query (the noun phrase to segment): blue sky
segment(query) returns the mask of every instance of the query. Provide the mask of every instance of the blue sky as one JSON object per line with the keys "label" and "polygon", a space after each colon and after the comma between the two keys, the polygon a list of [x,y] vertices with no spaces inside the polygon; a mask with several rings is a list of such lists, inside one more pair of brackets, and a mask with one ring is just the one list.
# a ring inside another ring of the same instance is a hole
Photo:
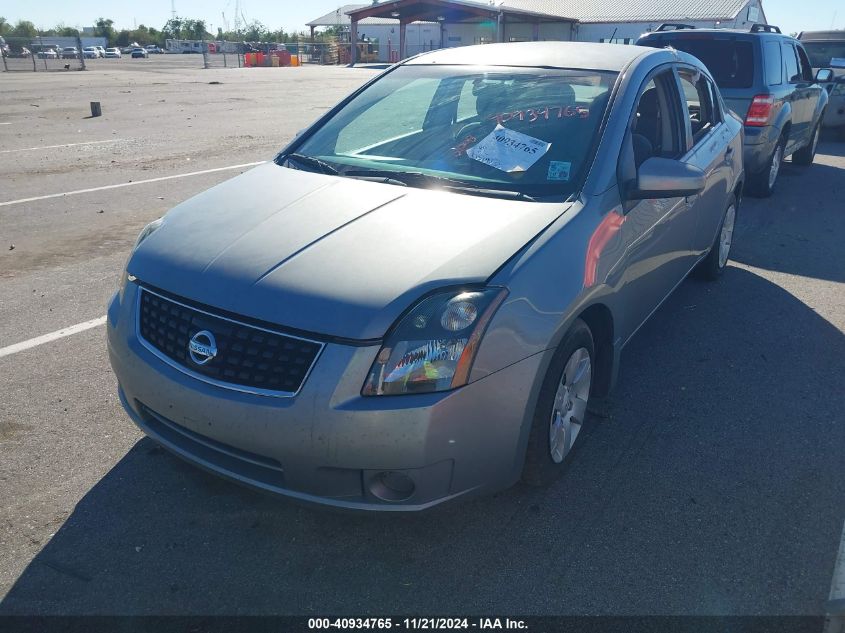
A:
{"label": "blue sky", "polygon": [[[115,0],[111,2],[86,2],[62,0],[3,0],[0,14],[12,23],[20,19],[29,19],[38,26],[46,28],[60,23],[79,27],[93,24],[95,19],[102,16],[112,18],[119,28],[132,28],[136,23],[160,28],[170,16],[171,0]],[[792,0],[763,0],[763,6],[770,23],[779,25],[784,32],[838,28],[845,28],[845,4],[840,0],[814,0],[807,2]],[[304,24],[312,19],[335,9],[345,2],[366,2],[367,0],[314,0],[305,3],[295,0],[240,0],[242,12],[248,20],[258,19],[273,30],[283,26],[288,31],[305,29]],[[187,17],[205,19],[213,28],[212,32],[223,25],[222,12],[231,23],[234,12],[235,0],[175,0],[177,14]]]}

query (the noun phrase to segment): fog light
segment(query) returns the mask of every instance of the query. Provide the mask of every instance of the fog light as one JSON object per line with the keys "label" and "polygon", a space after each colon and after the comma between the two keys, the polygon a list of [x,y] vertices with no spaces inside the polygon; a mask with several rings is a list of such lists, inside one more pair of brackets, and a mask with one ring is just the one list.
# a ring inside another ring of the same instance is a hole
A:
{"label": "fog light", "polygon": [[384,501],[395,502],[400,502],[406,500],[412,496],[415,490],[415,485],[412,479],[404,473],[396,471],[383,471],[373,476],[369,484],[369,491],[376,497]]}

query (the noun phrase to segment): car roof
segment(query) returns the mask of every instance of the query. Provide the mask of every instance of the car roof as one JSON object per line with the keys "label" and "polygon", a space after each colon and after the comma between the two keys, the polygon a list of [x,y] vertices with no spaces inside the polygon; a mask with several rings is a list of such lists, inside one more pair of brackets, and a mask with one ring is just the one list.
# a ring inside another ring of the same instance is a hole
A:
{"label": "car roof", "polygon": [[423,65],[436,64],[459,65],[499,66],[542,67],[620,71],[635,59],[650,54],[655,50],[630,45],[577,42],[519,42],[468,46],[443,49],[421,54],[406,61],[406,65]]}
{"label": "car roof", "polygon": [[658,39],[679,37],[682,38],[697,39],[697,35],[704,34],[739,36],[750,40],[762,37],[778,38],[783,39],[796,40],[788,34],[765,31],[751,31],[747,29],[713,28],[683,28],[681,29],[659,31],[651,31],[641,35],[639,39],[650,38]]}
{"label": "car roof", "polygon": [[801,42],[812,41],[840,41],[845,40],[845,30],[828,30],[826,31],[806,31],[799,33],[798,38]]}

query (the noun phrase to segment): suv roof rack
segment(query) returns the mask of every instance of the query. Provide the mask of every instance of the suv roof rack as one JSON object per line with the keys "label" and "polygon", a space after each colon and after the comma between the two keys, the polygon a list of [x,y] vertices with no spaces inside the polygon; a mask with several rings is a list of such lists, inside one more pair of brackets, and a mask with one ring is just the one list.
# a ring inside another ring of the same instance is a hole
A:
{"label": "suv roof rack", "polygon": [[696,27],[692,25],[681,23],[661,23],[655,30],[655,32],[659,32],[672,30],[691,29],[695,29]]}
{"label": "suv roof rack", "polygon": [[752,33],[764,32],[781,34],[780,28],[774,25],[758,23],[756,23],[751,26],[750,31]]}

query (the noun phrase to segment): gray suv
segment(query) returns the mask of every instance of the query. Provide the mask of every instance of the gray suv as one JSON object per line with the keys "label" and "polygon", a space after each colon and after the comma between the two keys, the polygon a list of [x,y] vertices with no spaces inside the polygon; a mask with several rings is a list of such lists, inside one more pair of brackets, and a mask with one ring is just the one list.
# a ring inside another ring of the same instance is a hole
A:
{"label": "gray suv", "polygon": [[807,54],[799,41],[781,33],[777,26],[756,24],[746,31],[729,29],[700,29],[684,24],[663,24],[656,31],[642,35],[636,44],[659,48],[670,47],[692,54],[704,63],[713,75],[727,105],[743,119],[745,132],[744,156],[747,179],[746,192],[759,197],[768,197],[773,193],[783,159],[791,155],[794,164],[808,165],[813,162],[818,140],[820,123],[828,102],[828,94],[820,84],[831,80],[831,69],[821,69],[815,76]]}
{"label": "gray suv", "polygon": [[812,67],[816,70],[829,67],[833,70],[834,75],[825,86],[830,98],[822,124],[824,127],[837,129],[841,135],[845,137],[845,30],[827,31],[803,32],[799,34],[798,38],[808,54]]}

